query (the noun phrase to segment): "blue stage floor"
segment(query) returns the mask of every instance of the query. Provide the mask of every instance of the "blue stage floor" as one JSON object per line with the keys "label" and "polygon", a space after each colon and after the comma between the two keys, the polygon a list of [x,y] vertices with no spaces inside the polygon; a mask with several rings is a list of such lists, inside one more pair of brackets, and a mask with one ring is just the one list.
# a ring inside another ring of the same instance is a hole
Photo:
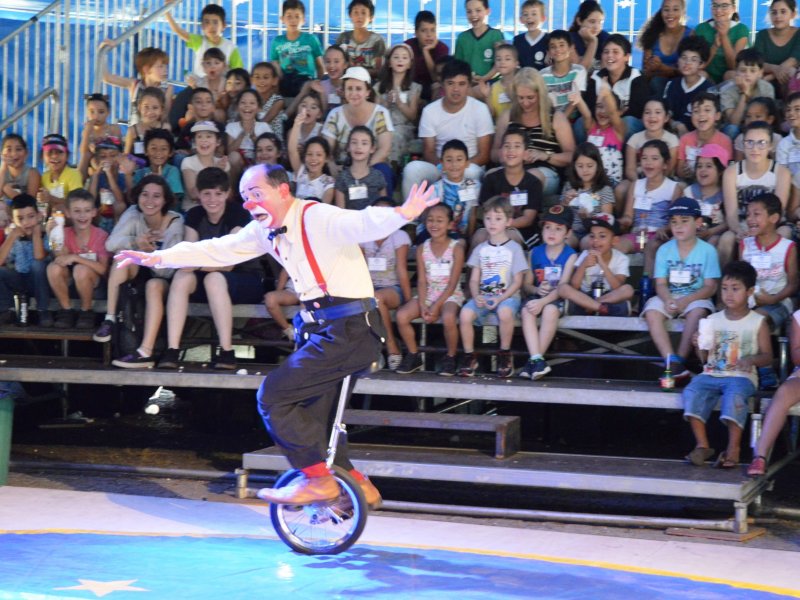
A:
{"label": "blue stage floor", "polygon": [[576,534],[377,515],[371,518],[361,542],[348,552],[330,558],[292,554],[273,534],[264,507],[256,504],[228,504],[95,493],[0,487],[0,599],[85,598],[193,599],[198,598],[283,598],[287,599],[368,598],[498,599],[503,598],[615,599],[622,598],[717,600],[800,597],[800,553],[698,543],[668,538],[659,541]]}

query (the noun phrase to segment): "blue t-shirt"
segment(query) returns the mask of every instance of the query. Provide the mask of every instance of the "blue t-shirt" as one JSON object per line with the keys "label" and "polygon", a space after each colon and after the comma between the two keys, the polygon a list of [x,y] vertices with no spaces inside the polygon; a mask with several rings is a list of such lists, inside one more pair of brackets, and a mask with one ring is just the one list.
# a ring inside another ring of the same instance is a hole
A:
{"label": "blue t-shirt", "polygon": [[[586,51],[586,44],[577,31],[570,31],[570,36],[572,39],[575,50],[579,57],[583,57]],[[597,65],[599,64],[603,46],[610,34],[606,30],[601,30],[597,37],[598,37],[598,43],[594,59]]]}
{"label": "blue t-shirt", "polygon": [[323,55],[320,43],[314,35],[302,31],[296,40],[291,41],[284,35],[277,35],[273,41],[270,51],[270,61],[278,61],[284,73],[296,73],[313,79],[317,78],[316,59]]}
{"label": "blue t-shirt", "polygon": [[541,70],[548,66],[545,61],[548,53],[549,34],[542,33],[534,44],[530,44],[527,38],[527,32],[523,32],[513,38],[513,45],[517,49],[519,66],[522,67],[532,67],[538,70]]}
{"label": "blue t-shirt", "polygon": [[713,246],[702,240],[697,239],[694,247],[683,261],[680,257],[677,240],[672,239],[658,249],[655,262],[655,278],[666,278],[670,294],[676,298],[682,297],[696,292],[702,288],[706,279],[718,279],[721,275],[717,251]]}
{"label": "blue t-shirt", "polygon": [[677,77],[669,80],[664,92],[664,99],[671,114],[673,119],[680,122],[686,126],[689,131],[694,130],[694,126],[691,122],[692,106],[693,99],[699,94],[706,91],[714,85],[710,80],[703,78],[692,87],[687,89],[684,81],[682,77]]}
{"label": "blue t-shirt", "polygon": [[[167,182],[171,191],[176,195],[183,197],[184,191],[181,172],[178,168],[167,163],[164,167],[162,175]],[[136,170],[134,174],[134,184],[138,184],[142,178],[152,172],[151,168],[149,166]]]}
{"label": "blue t-shirt", "polygon": [[575,250],[566,244],[559,255],[555,260],[550,260],[546,253],[547,248],[546,244],[540,244],[532,249],[530,254],[531,268],[534,275],[534,285],[538,286],[545,281],[551,282],[555,280],[560,280],[566,267],[566,264],[570,257],[576,254]]}

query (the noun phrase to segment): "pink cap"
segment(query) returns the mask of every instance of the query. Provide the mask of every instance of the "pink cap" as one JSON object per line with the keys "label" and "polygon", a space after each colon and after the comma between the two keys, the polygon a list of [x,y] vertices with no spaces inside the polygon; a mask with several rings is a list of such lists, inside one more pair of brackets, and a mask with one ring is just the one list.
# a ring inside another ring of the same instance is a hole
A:
{"label": "pink cap", "polygon": [[727,167],[731,157],[729,152],[723,147],[717,144],[705,144],[700,149],[699,157],[706,158],[717,158],[722,163],[723,167]]}

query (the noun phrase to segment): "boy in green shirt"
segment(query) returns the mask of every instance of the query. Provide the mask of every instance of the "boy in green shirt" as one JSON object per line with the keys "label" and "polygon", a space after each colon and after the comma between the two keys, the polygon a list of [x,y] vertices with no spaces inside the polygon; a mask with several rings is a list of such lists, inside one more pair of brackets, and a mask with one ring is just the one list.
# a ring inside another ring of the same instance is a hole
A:
{"label": "boy in green shirt", "polygon": [[472,69],[474,82],[488,81],[495,77],[496,73],[494,66],[494,49],[496,45],[505,41],[502,33],[497,29],[492,28],[485,22],[490,11],[488,0],[465,0],[467,18],[473,27],[459,34],[456,41],[454,57],[468,63]]}
{"label": "boy in green shirt", "polygon": [[197,77],[204,77],[205,73],[202,64],[203,56],[206,50],[215,46],[224,52],[229,69],[238,68],[243,68],[243,62],[235,43],[222,37],[226,24],[226,13],[222,6],[210,4],[201,9],[201,27],[202,35],[192,34],[178,25],[171,13],[166,13],[166,18],[172,31],[184,41],[190,49],[195,52],[194,59],[193,74]]}
{"label": "boy in green shirt", "polygon": [[270,51],[270,61],[278,70],[280,77],[280,93],[285,97],[296,97],[305,82],[322,77],[324,70],[322,59],[323,54],[321,46],[316,37],[300,30],[305,20],[305,6],[301,0],[285,0],[282,5],[282,11],[281,20],[286,28],[286,34],[278,35],[273,41]]}

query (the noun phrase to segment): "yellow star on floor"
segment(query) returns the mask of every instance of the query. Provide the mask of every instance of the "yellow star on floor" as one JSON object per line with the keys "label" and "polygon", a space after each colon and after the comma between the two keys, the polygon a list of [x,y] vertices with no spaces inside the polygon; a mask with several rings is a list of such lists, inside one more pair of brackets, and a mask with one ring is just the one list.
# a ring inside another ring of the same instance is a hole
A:
{"label": "yellow star on floor", "polygon": [[81,585],[66,587],[53,588],[56,590],[88,590],[95,594],[96,597],[103,597],[115,591],[136,591],[140,592],[151,591],[145,588],[133,587],[129,585],[137,581],[136,579],[124,581],[99,581],[82,579],[78,579]]}

